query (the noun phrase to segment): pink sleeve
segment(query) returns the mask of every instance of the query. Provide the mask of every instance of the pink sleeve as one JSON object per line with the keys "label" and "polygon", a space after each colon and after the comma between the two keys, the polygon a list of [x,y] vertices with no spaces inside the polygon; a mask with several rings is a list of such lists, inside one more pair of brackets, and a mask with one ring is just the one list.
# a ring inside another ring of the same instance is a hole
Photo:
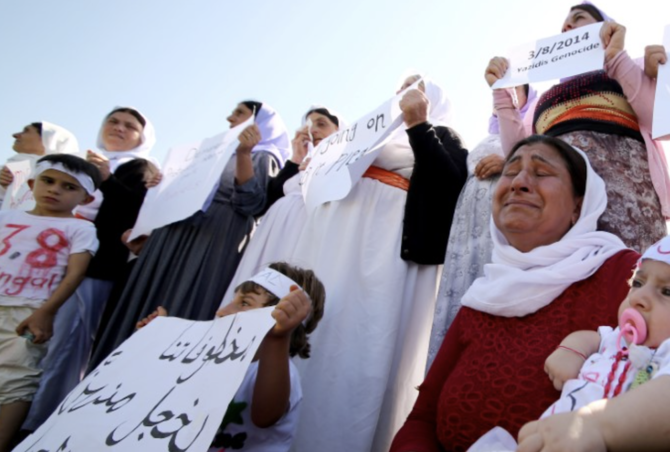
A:
{"label": "pink sleeve", "polygon": [[660,144],[651,138],[656,81],[648,77],[640,66],[635,63],[628,55],[626,51],[622,51],[606,64],[606,68],[608,75],[620,84],[629,103],[637,115],[641,133],[644,139],[647,150],[651,179],[660,201],[663,215],[666,219],[670,219],[670,172],[664,151]]}
{"label": "pink sleeve", "polygon": [[[524,123],[519,112],[514,105],[511,97],[507,90],[502,89],[493,90],[494,106],[496,110],[499,122],[500,136],[504,155],[507,156],[515,144],[530,135],[525,128]],[[533,112],[529,110],[527,114],[532,116]]]}
{"label": "pink sleeve", "polygon": [[621,51],[604,66],[608,75],[619,83],[622,87],[625,97],[637,115],[640,128],[650,131],[652,126],[653,109],[656,85],[656,81],[650,78],[645,74],[643,69],[634,62],[628,55],[626,51]]}

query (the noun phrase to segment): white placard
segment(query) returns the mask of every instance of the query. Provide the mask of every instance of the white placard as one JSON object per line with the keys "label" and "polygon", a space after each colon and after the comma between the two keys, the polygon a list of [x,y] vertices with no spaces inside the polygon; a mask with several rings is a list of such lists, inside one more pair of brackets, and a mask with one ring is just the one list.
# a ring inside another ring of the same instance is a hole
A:
{"label": "white placard", "polygon": [[399,101],[407,90],[417,88],[420,79],[405,90],[387,101],[379,107],[350,125],[347,129],[341,130],[322,140],[313,151],[309,165],[301,176],[301,188],[307,209],[312,210],[324,202],[339,200],[345,198],[362,175],[374,160],[388,138],[403,122],[403,116],[399,106]]}
{"label": "white placard", "polygon": [[[670,135],[670,64],[666,63],[658,66],[657,82],[654,105],[652,128],[652,135],[653,139],[661,139],[670,138],[666,135]],[[664,30],[663,44],[667,53],[666,55],[670,58],[670,25],[667,25]]]}
{"label": "white placard", "polygon": [[71,392],[42,426],[17,447],[13,452],[62,452],[99,451],[122,452],[206,452],[213,439],[229,404],[243,380],[248,367],[266,333],[275,323],[271,316],[274,306],[250,311],[206,322],[198,322],[168,317],[159,317],[129,338]]}
{"label": "white placard", "polygon": [[240,133],[248,126],[253,124],[253,115],[246,121],[223,133],[194,144],[171,148],[162,169],[163,179],[159,185],[148,190],[129,240],[148,234],[153,230],[187,218],[203,208],[210,195],[219,182],[222,172],[239,143],[237,139]]}
{"label": "white placard", "polygon": [[604,49],[600,39],[600,30],[604,23],[600,22],[569,31],[556,36],[545,38],[516,47],[510,51],[508,58],[509,67],[504,76],[493,84],[492,89],[504,88],[568,77],[592,71],[603,69],[604,59]]}
{"label": "white placard", "polygon": [[35,201],[32,192],[27,183],[32,173],[32,166],[29,160],[14,162],[8,162],[5,166],[13,173],[13,182],[7,187],[5,197],[3,201],[1,210],[17,209],[26,211],[31,210],[35,207]]}

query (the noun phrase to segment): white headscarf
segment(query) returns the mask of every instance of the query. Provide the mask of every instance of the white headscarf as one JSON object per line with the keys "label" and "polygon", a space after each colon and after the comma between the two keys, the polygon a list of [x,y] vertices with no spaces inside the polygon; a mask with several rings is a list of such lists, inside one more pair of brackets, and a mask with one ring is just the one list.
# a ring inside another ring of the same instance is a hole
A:
{"label": "white headscarf", "polygon": [[122,164],[137,158],[142,158],[151,161],[158,166],[158,162],[153,159],[149,154],[156,142],[155,131],[154,127],[150,120],[136,108],[127,106],[116,106],[111,110],[114,112],[120,109],[131,109],[137,112],[145,121],[141,136],[141,143],[135,148],[125,151],[108,151],[105,147],[103,139],[103,135],[104,126],[109,116],[109,114],[104,117],[97,138],[97,146],[101,152],[110,162],[110,169],[113,173],[118,166]]}
{"label": "white headscarf", "polygon": [[69,154],[79,154],[79,149],[78,142],[75,136],[68,130],[60,126],[42,120],[42,129],[41,136],[43,145],[45,149],[45,155],[62,153]]}
{"label": "white headscarf", "polygon": [[581,150],[574,148],[586,162],[587,170],[586,188],[580,215],[575,225],[558,241],[552,244],[538,247],[526,253],[520,251],[510,245],[491,219],[491,231],[494,247],[491,263],[484,266],[484,275],[476,280],[462,298],[462,305],[491,314],[506,317],[520,317],[531,314],[548,305],[566,289],[575,282],[583,280],[595,273],[606,260],[626,247],[620,239],[611,233],[597,231],[597,222],[607,205],[607,196],[603,179],[594,172],[586,156]]}
{"label": "white headscarf", "polygon": [[[391,171],[395,172],[406,178],[410,178],[414,165],[414,155],[411,148],[405,127],[399,127],[393,134],[391,138],[384,146],[382,150],[373,163],[373,165]],[[424,78],[423,82],[425,86],[425,94],[429,101],[428,121],[434,126],[448,126],[451,119],[451,103],[442,89],[436,84],[430,80]]]}
{"label": "white headscarf", "polygon": [[252,150],[252,152],[265,151],[271,153],[279,160],[281,167],[290,155],[290,139],[285,124],[279,115],[273,108],[263,102],[261,107],[255,118],[255,122],[260,131],[261,136],[261,140]]}

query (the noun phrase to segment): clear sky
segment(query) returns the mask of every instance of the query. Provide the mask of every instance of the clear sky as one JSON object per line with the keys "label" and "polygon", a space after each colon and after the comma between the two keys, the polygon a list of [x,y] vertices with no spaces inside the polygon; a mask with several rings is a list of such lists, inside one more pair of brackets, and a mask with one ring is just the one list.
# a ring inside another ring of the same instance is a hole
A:
{"label": "clear sky", "polygon": [[[352,122],[394,94],[402,75],[413,69],[422,71],[443,87],[453,103],[453,125],[471,148],[486,135],[492,100],[483,73],[490,58],[518,44],[559,33],[570,6],[580,0],[479,0],[335,0],[242,0],[114,0],[25,0],[0,2],[0,54],[4,65],[0,73],[0,162],[11,156],[12,134],[31,122],[46,120],[67,128],[77,135],[82,150],[93,149],[102,117],[117,105],[133,105],[148,116],[157,129],[157,144],[152,154],[162,161],[171,145],[190,143],[229,128],[225,118],[238,101],[251,98],[271,104],[281,115],[292,133],[298,127],[302,113],[313,103],[328,105]],[[597,5],[628,28],[626,47],[632,56],[642,56],[645,44],[661,43],[663,27],[670,22],[670,0],[600,0]]]}

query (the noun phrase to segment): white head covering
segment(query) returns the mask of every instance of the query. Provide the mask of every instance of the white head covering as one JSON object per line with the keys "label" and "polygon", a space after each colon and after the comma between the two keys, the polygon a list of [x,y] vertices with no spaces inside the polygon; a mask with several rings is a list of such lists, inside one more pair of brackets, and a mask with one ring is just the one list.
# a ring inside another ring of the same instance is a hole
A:
{"label": "white head covering", "polygon": [[[406,178],[410,178],[414,165],[414,155],[412,151],[406,131],[406,127],[399,127],[393,134],[390,140],[385,144],[380,153],[372,164],[387,170],[395,172]],[[425,86],[425,94],[429,101],[428,121],[434,126],[448,126],[451,118],[451,103],[442,89],[436,84],[429,79],[423,78],[423,82]]]}
{"label": "white head covering", "polygon": [[113,173],[118,166],[129,161],[138,158],[148,159],[158,166],[158,161],[148,156],[156,141],[155,130],[150,120],[136,108],[127,106],[117,106],[112,109],[111,113],[121,109],[131,109],[135,111],[146,121],[142,131],[141,140],[140,145],[135,148],[125,151],[108,151],[105,147],[102,134],[106,122],[109,116],[109,114],[105,116],[102,122],[97,139],[97,146],[101,152],[110,162],[110,169]]}
{"label": "white head covering", "polygon": [[261,136],[261,140],[252,150],[252,152],[264,151],[272,153],[279,161],[281,166],[290,157],[290,139],[285,125],[278,113],[268,105],[264,103],[255,117],[255,122],[259,129]]}
{"label": "white head covering", "polygon": [[431,124],[448,127],[451,122],[451,103],[443,90],[440,86],[428,79],[424,79],[425,87],[425,96],[429,99],[430,105],[428,115],[428,119]]}
{"label": "white head covering", "polygon": [[45,149],[45,155],[62,153],[69,154],[75,154],[79,153],[79,148],[77,138],[69,131],[62,127],[46,121],[42,121],[42,133],[41,131],[42,142]]}
{"label": "white head covering", "polygon": [[291,291],[291,286],[296,286],[301,289],[300,285],[284,274],[268,267],[251,277],[248,281],[255,282],[280,299],[288,295]]}
{"label": "white head covering", "polygon": [[670,265],[670,236],[666,236],[647,249],[641,257],[640,261],[648,259],[659,261]]}
{"label": "white head covering", "polygon": [[521,317],[535,312],[549,304],[573,283],[583,280],[595,273],[606,260],[627,246],[615,235],[597,230],[597,222],[607,205],[607,196],[603,179],[594,172],[586,156],[581,150],[574,148],[585,160],[587,168],[587,181],[580,216],[575,225],[558,241],[552,244],[538,247],[526,253],[520,251],[510,245],[491,219],[491,232],[494,246],[491,264],[484,266],[484,276],[477,279],[463,296],[462,305],[491,314],[506,317]]}

